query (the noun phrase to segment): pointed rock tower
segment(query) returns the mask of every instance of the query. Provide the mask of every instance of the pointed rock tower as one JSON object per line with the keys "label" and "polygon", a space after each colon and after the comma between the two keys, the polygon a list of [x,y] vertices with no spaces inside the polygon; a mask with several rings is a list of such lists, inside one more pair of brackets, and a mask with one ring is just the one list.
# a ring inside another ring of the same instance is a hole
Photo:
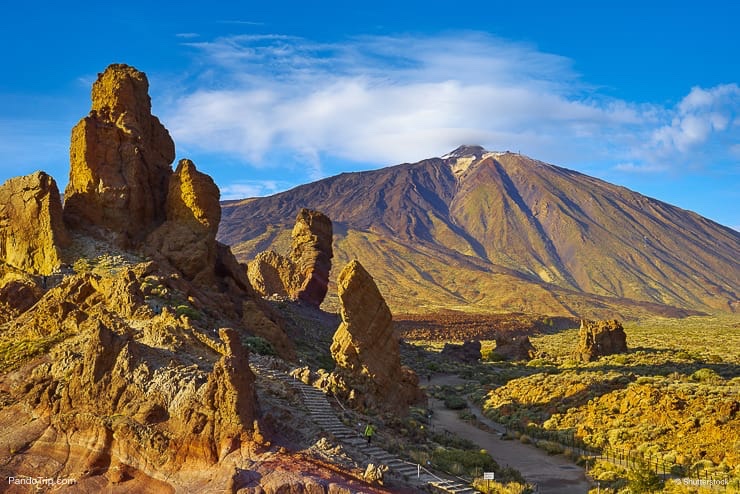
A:
{"label": "pointed rock tower", "polygon": [[338,372],[356,392],[355,396],[362,395],[366,405],[382,408],[400,410],[424,397],[418,386],[418,377],[412,370],[401,365],[400,357],[399,340],[393,333],[391,312],[371,276],[358,261],[354,260],[345,266],[337,280],[342,322],[334,335],[330,353],[338,368]]}
{"label": "pointed rock tower", "polygon": [[92,89],[92,108],[90,114],[79,122],[72,130],[70,150],[70,171],[69,182],[65,192],[64,217],[66,223],[73,228],[99,227],[112,234],[118,244],[127,247],[141,240],[164,221],[168,182],[175,153],[174,144],[167,130],[151,112],[151,102],[148,92],[149,84],[145,74],[132,67],[122,64],[113,64],[99,75]]}

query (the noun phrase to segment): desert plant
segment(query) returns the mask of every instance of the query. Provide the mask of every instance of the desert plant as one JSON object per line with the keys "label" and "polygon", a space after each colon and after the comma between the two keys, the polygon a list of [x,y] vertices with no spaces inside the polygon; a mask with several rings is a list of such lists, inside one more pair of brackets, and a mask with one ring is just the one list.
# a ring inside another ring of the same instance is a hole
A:
{"label": "desert plant", "polygon": [[262,355],[268,355],[273,356],[277,355],[271,343],[265,339],[261,337],[257,336],[249,336],[242,338],[243,344],[247,346],[252,352]]}
{"label": "desert plant", "polygon": [[657,492],[663,489],[664,483],[660,476],[655,473],[644,461],[638,461],[632,469],[627,472],[628,486],[630,491],[636,494]]}

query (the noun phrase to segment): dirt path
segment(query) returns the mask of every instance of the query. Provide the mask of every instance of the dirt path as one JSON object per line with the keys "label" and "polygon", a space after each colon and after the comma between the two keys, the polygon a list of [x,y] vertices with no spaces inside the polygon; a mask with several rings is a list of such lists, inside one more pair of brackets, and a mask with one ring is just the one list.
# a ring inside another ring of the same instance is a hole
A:
{"label": "dirt path", "polygon": [[[502,466],[510,466],[519,471],[529,483],[536,484],[542,494],[580,494],[588,492],[590,485],[585,476],[584,470],[561,456],[551,456],[536,447],[523,444],[515,440],[501,440],[497,434],[485,432],[459,418],[457,411],[446,409],[441,401],[431,398],[430,403],[434,411],[432,422],[434,430],[446,430],[455,435],[472,441],[488,451],[491,456]],[[429,384],[452,385],[461,384],[465,381],[456,376],[436,376]]]}

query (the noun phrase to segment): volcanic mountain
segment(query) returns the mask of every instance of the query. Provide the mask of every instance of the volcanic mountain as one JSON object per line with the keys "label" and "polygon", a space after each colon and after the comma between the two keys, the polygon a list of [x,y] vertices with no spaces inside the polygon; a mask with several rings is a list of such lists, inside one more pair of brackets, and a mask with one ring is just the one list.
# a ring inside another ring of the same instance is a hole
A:
{"label": "volcanic mountain", "polygon": [[295,214],[304,206],[321,211],[333,220],[335,264],[340,265],[354,258],[362,258],[395,312],[420,312],[443,309],[482,312],[513,311],[572,316],[627,317],[645,314],[683,315],[691,312],[738,311],[740,290],[740,234],[699,215],[586,175],[510,152],[490,152],[478,146],[463,146],[444,156],[367,172],[345,173],[271,196],[224,203],[218,239],[230,246],[240,260],[247,260],[264,250],[286,251]]}

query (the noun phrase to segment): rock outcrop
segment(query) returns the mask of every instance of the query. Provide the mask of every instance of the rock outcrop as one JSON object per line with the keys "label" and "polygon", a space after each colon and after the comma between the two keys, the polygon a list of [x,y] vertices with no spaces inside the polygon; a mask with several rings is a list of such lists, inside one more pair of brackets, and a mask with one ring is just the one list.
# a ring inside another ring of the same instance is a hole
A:
{"label": "rock outcrop", "polygon": [[[156,266],[149,263],[122,272],[110,280],[87,274],[68,277],[58,286],[49,290],[35,308],[8,324],[2,337],[21,341],[58,343],[47,355],[18,370],[15,378],[24,385],[7,388],[19,408],[3,408],[0,421],[9,418],[8,413],[33,410],[33,416],[49,418],[43,437],[34,438],[37,450],[48,440],[70,445],[70,457],[104,471],[114,462],[163,480],[187,465],[205,467],[215,464],[236,449],[259,447],[257,418],[259,410],[247,352],[240,342],[238,331],[222,327],[217,335],[191,319],[177,316],[180,296],[174,286],[161,288],[169,294],[162,297],[160,310],[154,312],[141,287],[160,281],[153,275]],[[141,330],[134,321],[147,320],[146,326]]]}
{"label": "rock outcrop", "polygon": [[497,336],[495,339],[496,346],[493,350],[493,354],[502,359],[509,360],[532,360],[536,355],[536,350],[530,341],[528,336],[507,336]]}
{"label": "rock outcrop", "polygon": [[474,340],[466,341],[461,344],[447,343],[446,342],[441,352],[441,356],[462,362],[471,363],[477,362],[481,357],[481,345],[480,341]]}
{"label": "rock outcrop", "polygon": [[175,153],[174,144],[167,130],[151,112],[151,102],[148,92],[148,80],[144,73],[124,64],[113,64],[99,75],[92,89],[92,108],[90,114],[79,122],[72,131],[70,150],[70,169],[69,182],[65,192],[64,217],[67,224],[74,228],[98,227],[111,234],[119,245],[129,246],[143,239],[164,221],[168,182]]}
{"label": "rock outcrop", "polygon": [[595,321],[583,319],[579,331],[579,340],[578,347],[576,351],[576,357],[582,361],[587,362],[594,360],[601,356],[608,355],[627,352],[626,335],[621,323],[617,320],[607,320]]}
{"label": "rock outcrop", "polygon": [[293,287],[300,286],[302,280],[298,274],[296,265],[288,258],[281,255],[273,251],[265,251],[259,253],[253,260],[248,263],[247,274],[250,282],[255,291],[263,296],[271,296],[276,295],[280,297],[292,298],[295,292]]}
{"label": "rock outcrop", "polygon": [[220,191],[212,179],[207,175],[198,171],[192,160],[182,159],[179,163],[175,173],[170,176],[166,204],[166,221],[150,235],[147,249],[154,256],[163,256],[174,267],[183,273],[187,279],[203,284],[212,283],[214,275],[217,254],[216,235],[221,215],[220,202]]}
{"label": "rock outcrop", "polygon": [[309,210],[304,208],[298,214],[295,225],[292,231],[292,250],[290,256],[302,278],[302,282],[295,290],[294,297],[316,307],[320,306],[326,296],[333,253],[332,247],[333,231],[331,220],[321,212]]}
{"label": "rock outcrop", "polygon": [[332,224],[330,219],[322,213],[303,208],[298,214],[292,233],[291,253],[286,257],[272,251],[261,252],[248,265],[248,275],[250,282],[257,292],[263,296],[277,295],[304,302],[318,309],[327,294],[332,255]]}
{"label": "rock outcrop", "polygon": [[401,365],[398,337],[393,333],[391,312],[369,273],[356,260],[349,263],[342,271],[337,280],[341,311],[342,322],[334,335],[331,347],[331,354],[338,368],[337,372],[358,391],[355,396],[361,395],[365,406],[376,406],[381,408],[402,409],[420,399],[422,395],[418,387],[418,378],[413,371]]}
{"label": "rock outcrop", "polygon": [[70,239],[62,219],[62,205],[57,187],[53,178],[43,172],[37,172],[27,176],[11,178],[0,187],[0,259],[10,265],[28,273],[48,276],[62,264],[61,248],[69,244]]}

